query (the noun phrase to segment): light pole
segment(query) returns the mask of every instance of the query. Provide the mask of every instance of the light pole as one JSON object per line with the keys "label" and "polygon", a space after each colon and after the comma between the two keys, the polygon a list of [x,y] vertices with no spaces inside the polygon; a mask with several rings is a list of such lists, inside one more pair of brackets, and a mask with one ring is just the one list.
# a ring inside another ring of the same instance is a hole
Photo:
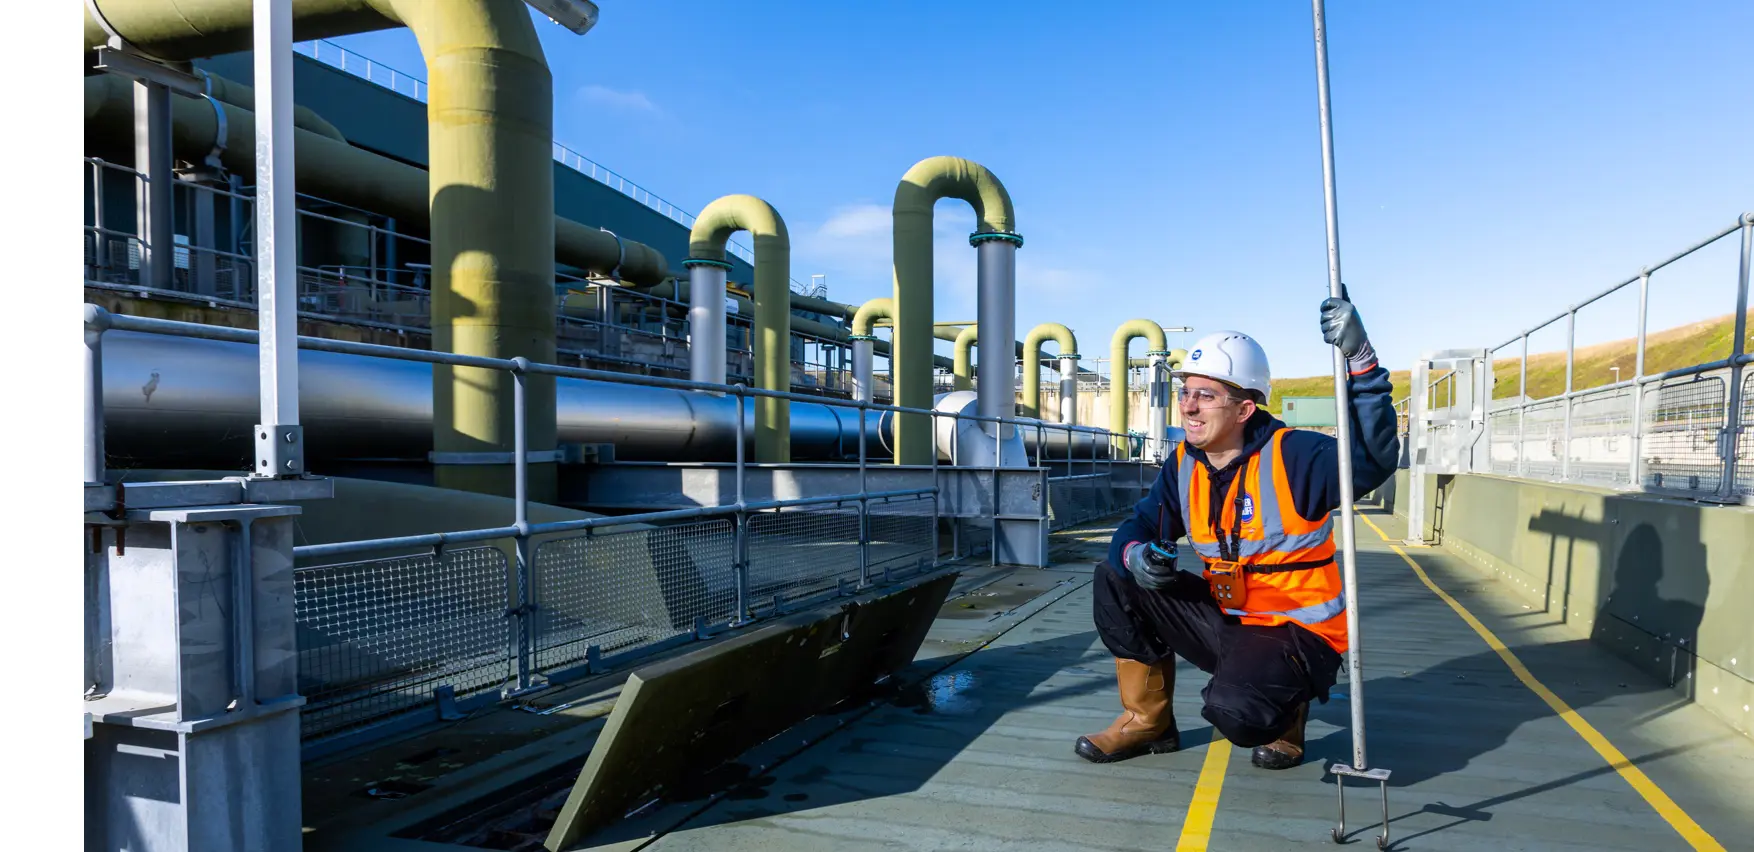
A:
{"label": "light pole", "polygon": [[1614,382],[1617,386],[1620,380],[1620,367],[1614,365],[1609,368],[1614,374]]}

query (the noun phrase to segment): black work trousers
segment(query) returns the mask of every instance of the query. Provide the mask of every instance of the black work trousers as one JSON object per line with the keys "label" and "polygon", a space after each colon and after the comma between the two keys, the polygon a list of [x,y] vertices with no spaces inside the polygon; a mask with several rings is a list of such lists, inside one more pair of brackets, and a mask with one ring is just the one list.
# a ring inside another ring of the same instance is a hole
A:
{"label": "black work trousers", "polygon": [[1242,624],[1238,618],[1223,613],[1202,577],[1182,570],[1167,588],[1152,591],[1137,584],[1131,575],[1104,562],[1097,566],[1093,586],[1095,625],[1103,642],[1114,656],[1151,664],[1177,655],[1212,676],[1202,691],[1202,716],[1231,742],[1246,748],[1272,743],[1292,725],[1299,706],[1313,699],[1325,703],[1343,659],[1318,635],[1296,625],[1264,626]]}

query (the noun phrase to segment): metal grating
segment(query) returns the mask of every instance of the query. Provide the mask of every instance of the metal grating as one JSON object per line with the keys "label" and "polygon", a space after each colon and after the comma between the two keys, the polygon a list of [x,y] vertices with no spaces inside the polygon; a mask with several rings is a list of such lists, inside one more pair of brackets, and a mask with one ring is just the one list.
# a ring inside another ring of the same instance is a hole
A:
{"label": "metal grating", "polygon": [[1703,375],[1664,383],[1646,390],[1645,413],[1641,448],[1644,488],[1695,496],[1715,493],[1722,482],[1723,467],[1719,451],[1719,441],[1726,424],[1726,383],[1722,375]]}
{"label": "metal grating", "polygon": [[584,662],[593,646],[602,654],[621,653],[692,631],[696,618],[717,626],[730,622],[735,611],[734,530],[731,520],[722,519],[674,526],[585,535],[541,542],[533,558],[533,666],[540,671],[554,671]]}
{"label": "metal grating", "polygon": [[775,599],[792,600],[836,589],[842,581],[857,583],[859,576],[859,513],[856,504],[848,507],[820,507],[757,513],[749,516],[747,537],[749,601],[754,604]]}
{"label": "metal grating", "polygon": [[448,684],[459,699],[503,684],[510,674],[511,619],[507,618],[509,587],[508,559],[498,548],[483,547],[446,551],[441,558],[426,554],[299,569],[294,575],[300,691],[308,700],[301,714],[302,735],[307,739],[361,727],[431,703],[435,687]]}
{"label": "metal grating", "polygon": [[1573,399],[1571,437],[1568,445],[1570,481],[1611,486],[1625,485],[1631,483],[1633,392],[1632,388],[1620,387],[1581,394]]}
{"label": "metal grating", "polygon": [[929,566],[936,561],[936,536],[935,497],[925,496],[917,498],[905,498],[887,502],[871,502],[868,511],[869,548],[867,560],[870,572],[874,576],[885,570],[903,571],[923,563]]}

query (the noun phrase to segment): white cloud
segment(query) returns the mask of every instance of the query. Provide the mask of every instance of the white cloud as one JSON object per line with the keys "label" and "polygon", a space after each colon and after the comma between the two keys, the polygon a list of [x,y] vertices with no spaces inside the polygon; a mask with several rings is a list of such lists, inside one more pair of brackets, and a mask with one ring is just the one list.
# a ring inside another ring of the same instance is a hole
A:
{"label": "white cloud", "polygon": [[892,224],[892,213],[890,209],[874,204],[858,204],[837,209],[816,231],[818,235],[827,238],[867,238],[873,235],[888,235]]}
{"label": "white cloud", "polygon": [[623,91],[592,83],[580,89],[579,94],[586,101],[619,110],[656,115],[663,112],[645,93],[638,91]]}

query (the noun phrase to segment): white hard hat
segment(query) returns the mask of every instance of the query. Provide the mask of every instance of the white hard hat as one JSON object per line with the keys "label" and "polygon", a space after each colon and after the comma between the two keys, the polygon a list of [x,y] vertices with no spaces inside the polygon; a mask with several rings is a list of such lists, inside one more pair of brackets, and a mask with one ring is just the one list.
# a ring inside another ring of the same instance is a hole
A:
{"label": "white hard hat", "polygon": [[1219,331],[1204,337],[1196,342],[1174,375],[1178,377],[1201,376],[1224,382],[1244,389],[1259,392],[1263,404],[1270,399],[1270,371],[1265,351],[1251,336],[1235,331]]}

